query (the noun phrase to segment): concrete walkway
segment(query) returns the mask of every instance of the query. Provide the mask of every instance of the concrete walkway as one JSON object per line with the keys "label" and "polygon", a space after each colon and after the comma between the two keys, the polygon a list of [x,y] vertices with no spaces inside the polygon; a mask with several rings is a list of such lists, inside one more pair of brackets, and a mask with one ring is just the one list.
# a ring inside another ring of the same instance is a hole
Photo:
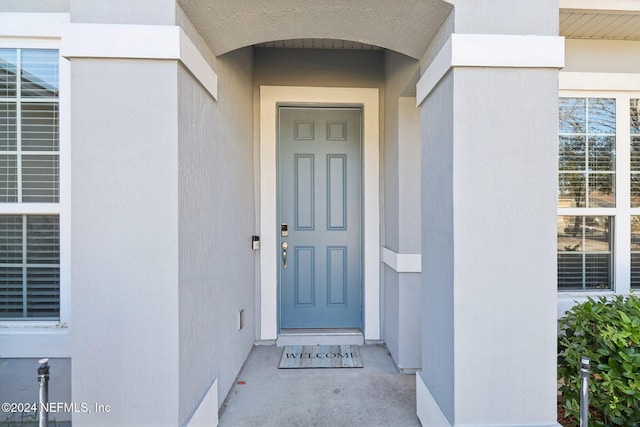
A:
{"label": "concrete walkway", "polygon": [[219,425],[223,427],[274,426],[381,426],[389,427],[420,426],[415,407],[415,376],[401,374],[396,368],[386,348],[381,345],[367,345],[359,347],[364,368],[320,369],[277,369],[283,348],[272,346],[255,346],[221,410]]}

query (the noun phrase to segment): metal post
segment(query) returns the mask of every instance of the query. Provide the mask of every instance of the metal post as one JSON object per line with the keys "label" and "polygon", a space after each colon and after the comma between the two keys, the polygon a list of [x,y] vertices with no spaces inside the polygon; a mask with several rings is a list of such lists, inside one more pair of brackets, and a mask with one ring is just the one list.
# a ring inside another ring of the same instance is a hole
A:
{"label": "metal post", "polygon": [[589,388],[590,366],[590,359],[587,357],[582,357],[581,362],[581,389],[580,412],[580,427],[588,427],[589,411]]}
{"label": "metal post", "polygon": [[39,427],[48,427],[48,412],[47,408],[48,400],[48,391],[49,371],[48,358],[44,358],[39,360],[40,365],[38,368],[39,396],[39,405],[38,409],[39,415]]}

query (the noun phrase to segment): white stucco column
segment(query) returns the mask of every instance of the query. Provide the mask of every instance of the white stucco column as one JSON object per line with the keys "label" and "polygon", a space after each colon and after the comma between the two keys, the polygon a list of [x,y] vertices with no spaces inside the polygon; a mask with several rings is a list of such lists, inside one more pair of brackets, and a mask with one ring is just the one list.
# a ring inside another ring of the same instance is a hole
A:
{"label": "white stucco column", "polygon": [[487,2],[455,1],[455,10],[443,28],[439,42],[427,56],[431,59],[418,85],[418,103],[421,107],[422,131],[422,372],[417,375],[417,405],[419,418],[424,426],[556,426],[556,263],[555,244],[558,70],[563,64],[563,40],[557,36],[557,1],[497,1]]}
{"label": "white stucco column", "polygon": [[[87,402],[90,410],[73,413],[73,425],[177,425],[179,391],[178,270],[178,135],[177,61],[160,58],[154,51],[144,57],[145,38],[143,29],[128,24],[168,24],[175,11],[165,0],[163,7],[146,2],[149,11],[167,16],[150,16],[139,2],[129,2],[128,15],[119,7],[107,8],[100,1],[72,1],[71,23],[62,36],[61,54],[70,60],[71,74],[72,230],[72,398],[74,402]],[[127,43],[119,43],[118,31],[128,31]],[[165,27],[149,25],[151,31],[162,32]]]}

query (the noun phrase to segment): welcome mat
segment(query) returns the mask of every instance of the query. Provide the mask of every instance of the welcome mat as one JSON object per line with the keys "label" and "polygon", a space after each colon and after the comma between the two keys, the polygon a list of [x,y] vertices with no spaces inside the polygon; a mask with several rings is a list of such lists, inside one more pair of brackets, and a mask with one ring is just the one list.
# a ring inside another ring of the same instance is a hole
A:
{"label": "welcome mat", "polygon": [[329,368],[362,368],[363,364],[360,356],[359,347],[356,345],[312,345],[308,346],[285,346],[281,358],[279,369]]}

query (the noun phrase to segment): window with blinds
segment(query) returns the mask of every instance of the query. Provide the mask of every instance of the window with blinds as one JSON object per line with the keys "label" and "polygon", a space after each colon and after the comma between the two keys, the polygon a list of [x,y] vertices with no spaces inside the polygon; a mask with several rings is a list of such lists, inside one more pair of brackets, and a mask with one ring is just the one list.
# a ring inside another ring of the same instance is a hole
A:
{"label": "window with blinds", "polygon": [[58,60],[58,52],[54,50],[0,49],[0,178],[0,202],[11,203],[58,203],[59,197]]}
{"label": "window with blinds", "polygon": [[612,218],[605,216],[559,216],[558,221],[558,260],[558,290],[580,290],[607,289],[611,288],[612,245],[611,230]]}
{"label": "window with blinds", "polygon": [[615,216],[601,214],[616,207],[616,98],[565,97],[559,100],[559,112],[558,205],[560,211],[565,210],[572,214],[558,216],[557,241],[558,290],[598,290],[613,289],[613,228]]}
{"label": "window with blinds", "polygon": [[28,318],[57,319],[59,315],[60,260],[59,223],[58,215],[0,215],[0,318],[5,319]]}
{"label": "window with blinds", "polygon": [[559,201],[562,207],[615,207],[615,152],[616,130],[616,106],[615,99],[605,98],[560,98],[559,131]]}
{"label": "window with blinds", "polygon": [[[631,208],[640,208],[640,99],[632,98],[630,101],[630,164]],[[632,289],[640,289],[640,215],[631,215],[631,248],[630,271],[630,285]]]}
{"label": "window with blinds", "polygon": [[[27,319],[58,320],[60,313],[60,235],[59,214],[42,215],[42,204],[47,204],[47,212],[59,212],[59,55],[57,50],[43,49],[0,49],[0,319],[9,320]],[[10,204],[15,207],[3,211],[3,207]]]}

